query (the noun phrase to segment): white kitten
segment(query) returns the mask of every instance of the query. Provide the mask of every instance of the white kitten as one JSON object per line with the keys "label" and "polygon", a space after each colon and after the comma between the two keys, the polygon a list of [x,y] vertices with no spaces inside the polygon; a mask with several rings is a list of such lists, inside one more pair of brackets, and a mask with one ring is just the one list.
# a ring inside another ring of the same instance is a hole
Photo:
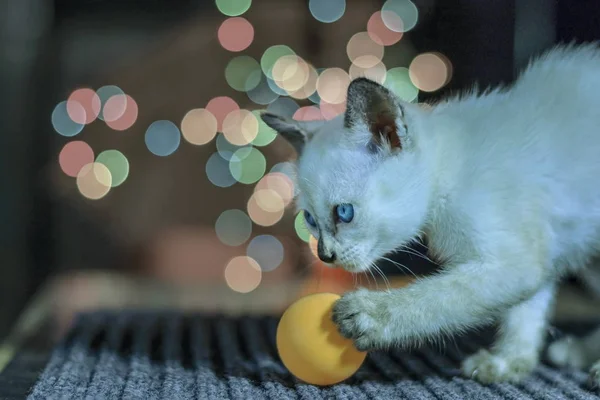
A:
{"label": "white kitten", "polygon": [[[428,108],[403,102],[381,85],[360,77],[349,85],[345,115],[331,121],[303,123],[265,113],[263,120],[289,140],[298,152],[298,208],[305,211],[308,225],[318,240],[319,258],[354,272],[367,270],[375,261],[424,233],[433,254],[445,264],[441,272],[401,289],[382,291],[360,290],[346,294],[335,306],[333,317],[343,335],[353,339],[360,350],[410,344],[460,331],[499,319],[502,327],[491,351],[483,350],[464,361],[463,372],[483,382],[519,381],[537,365],[557,282],[564,274],[586,268],[600,252],[600,50],[594,45],[559,47],[533,61],[512,87],[454,98]],[[563,364],[571,362],[565,351],[583,346],[557,342],[554,361]],[[600,345],[596,345],[593,355],[588,345],[585,366],[600,359]]]}

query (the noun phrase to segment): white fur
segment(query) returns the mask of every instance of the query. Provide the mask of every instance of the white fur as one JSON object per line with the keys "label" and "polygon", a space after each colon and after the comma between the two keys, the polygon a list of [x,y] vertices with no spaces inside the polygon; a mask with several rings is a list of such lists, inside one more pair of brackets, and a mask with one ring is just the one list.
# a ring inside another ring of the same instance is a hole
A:
{"label": "white fur", "polygon": [[[476,326],[500,318],[502,328],[497,343],[490,352],[480,352],[464,362],[463,372],[484,382],[523,379],[537,364],[556,283],[566,272],[584,269],[600,248],[600,53],[594,45],[558,47],[532,63],[512,87],[458,97],[427,108],[403,103],[404,114],[396,123],[407,127],[401,152],[374,156],[364,148],[370,134],[366,129],[345,129],[341,117],[320,126],[306,145],[298,161],[299,208],[309,210],[322,228],[324,246],[337,254],[337,263],[350,271],[365,271],[378,259],[421,234],[426,234],[431,252],[445,262],[443,271],[403,289],[378,292],[361,290],[347,294],[339,302],[337,320],[343,330],[352,334],[359,348],[378,348],[411,343]],[[356,208],[353,222],[334,226],[331,216],[334,205],[349,202]]]}

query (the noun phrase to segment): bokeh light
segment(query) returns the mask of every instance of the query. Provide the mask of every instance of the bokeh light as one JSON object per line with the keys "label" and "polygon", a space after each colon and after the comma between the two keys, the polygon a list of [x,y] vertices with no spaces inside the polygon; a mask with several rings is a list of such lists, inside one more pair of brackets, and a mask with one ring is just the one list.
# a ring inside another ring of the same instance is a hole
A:
{"label": "bokeh light", "polygon": [[247,110],[241,109],[243,110],[233,110],[226,116],[223,122],[222,132],[228,141],[234,145],[241,146],[251,143],[255,139],[258,134],[259,125],[257,119],[253,113]]}
{"label": "bokeh light", "polygon": [[285,162],[281,162],[276,164],[271,168],[270,172],[273,173],[281,173],[283,174],[293,181],[294,181],[296,174],[296,166],[292,162],[286,161]]}
{"label": "bokeh light", "polygon": [[252,232],[252,223],[248,216],[242,210],[236,209],[231,209],[222,212],[217,219],[215,226],[215,232],[220,241],[225,244],[231,246],[239,246],[248,240]]}
{"label": "bokeh light", "polygon": [[178,127],[173,122],[165,120],[160,120],[152,123],[145,132],[145,142],[149,151],[158,156],[166,156],[170,155],[176,151],[180,144],[181,138],[181,134]]}
{"label": "bokeh light", "polygon": [[251,23],[244,18],[241,17],[227,18],[221,25],[218,30],[218,39],[222,47],[233,52],[239,52],[244,50],[250,46],[254,38],[254,29]]}
{"label": "bokeh light", "polygon": [[281,196],[275,190],[269,189],[262,189],[254,191],[253,195],[257,205],[263,210],[269,213],[278,213],[285,209],[285,203]]}
{"label": "bokeh light", "polygon": [[451,63],[443,54],[430,52],[432,53],[424,53],[419,55],[414,58],[409,67],[409,75],[412,82],[418,89],[428,92],[432,92],[438,90],[444,86],[450,81],[452,73]]}
{"label": "bokeh light", "polygon": [[248,201],[247,206],[248,215],[255,224],[266,227],[274,225],[282,219],[285,207],[281,206],[278,210],[271,205],[270,208],[276,211],[269,211],[262,208],[261,205],[272,204],[278,201],[277,196],[283,206],[283,201],[274,190],[260,190],[254,192]]}
{"label": "bokeh light", "polygon": [[239,256],[232,259],[225,268],[224,274],[227,285],[233,290],[240,293],[248,293],[253,291],[259,286],[262,279],[262,272],[259,264],[253,259],[247,256]]}
{"label": "bokeh light", "polygon": [[358,32],[351,37],[346,48],[347,54],[352,63],[362,68],[369,68],[374,66],[381,62],[384,54],[384,49],[383,45],[376,43],[370,36],[368,32]]}
{"label": "bokeh light", "polygon": [[233,185],[237,182],[235,178],[231,174],[229,166],[229,161],[220,156],[219,153],[213,153],[209,158],[206,164],[206,168],[205,168],[207,177],[211,183],[218,187],[224,188],[229,187]]}
{"label": "bokeh light", "polygon": [[206,109],[213,114],[217,121],[217,131],[222,131],[223,127],[223,122],[226,116],[234,110],[240,109],[238,105],[234,100],[229,97],[225,96],[220,96],[212,99],[207,103]]}
{"label": "bokeh light", "polygon": [[296,233],[300,239],[308,243],[311,235],[307,227],[306,226],[304,214],[301,210],[296,216],[294,224],[295,229]]}
{"label": "bokeh light", "polygon": [[355,64],[350,65],[349,74],[351,79],[355,79],[359,77],[365,77],[381,84],[385,81],[387,71],[386,67],[381,61],[373,66],[368,68],[363,68]]}
{"label": "bokeh light", "polygon": [[258,123],[258,131],[256,136],[252,142],[252,145],[257,146],[265,146],[273,142],[277,135],[277,132],[270,127],[264,122],[260,116],[261,110],[253,110],[252,112],[256,118]]}
{"label": "bokeh light", "polygon": [[346,9],[346,0],[309,0],[309,9],[314,18],[321,22],[326,23],[331,23],[336,21],[340,19],[343,15]]}
{"label": "bokeh light", "polygon": [[202,145],[211,141],[217,135],[217,120],[213,114],[209,110],[201,108],[189,110],[183,118],[181,124],[181,133],[185,140],[191,144],[196,145]]}
{"label": "bokeh light", "polygon": [[251,0],[216,0],[216,5],[219,11],[225,15],[230,16],[237,16],[241,15],[247,11],[250,7],[252,2]]}
{"label": "bokeh light", "polygon": [[94,160],[94,153],[91,147],[86,142],[80,141],[72,141],[64,145],[58,156],[60,168],[67,176],[76,177],[84,166],[93,162]]}
{"label": "bokeh light", "polygon": [[315,93],[317,89],[316,86],[319,74],[315,68],[311,65],[307,65],[308,70],[308,74],[307,78],[305,82],[297,91],[291,91],[287,94],[292,97],[296,99],[304,99],[308,98]]}
{"label": "bokeh light", "polygon": [[282,97],[277,99],[277,100],[273,102],[267,107],[267,111],[274,114],[284,117],[292,117],[297,110],[299,109],[299,105],[291,98]]}
{"label": "bokeh light", "polygon": [[83,196],[91,200],[97,200],[103,198],[110,190],[112,183],[112,177],[108,168],[104,164],[94,162],[85,165],[82,167],[77,176],[76,181],[78,189]]}
{"label": "bokeh light", "polygon": [[270,90],[272,91],[279,96],[287,96],[288,94],[285,90],[279,86],[278,85],[272,78],[266,78],[267,84]]}
{"label": "bokeh light", "polygon": [[417,87],[412,82],[409,75],[409,69],[402,67],[398,67],[388,70],[384,84],[384,85],[394,93],[401,99],[408,102],[416,101],[419,91]]}
{"label": "bokeh light", "polygon": [[129,174],[129,162],[123,153],[117,150],[112,149],[101,152],[97,157],[96,162],[102,164],[108,168],[112,179],[111,182],[111,187],[116,187],[122,184],[127,178]]}
{"label": "bokeh light", "polygon": [[390,30],[383,21],[382,14],[386,14],[386,18],[388,21],[397,18],[395,23],[398,27],[402,24],[402,20],[398,18],[394,12],[390,11],[376,11],[369,19],[367,26],[367,31],[372,40],[381,45],[388,46],[392,45],[400,41],[403,36],[403,28],[398,31]]}
{"label": "bokeh light", "polygon": [[238,246],[247,241],[252,233],[252,222],[246,213],[241,210],[225,210],[219,216],[215,225],[215,231],[220,241],[229,246]]}
{"label": "bokeh light", "polygon": [[[71,119],[75,122],[81,124],[89,124],[97,118],[101,109],[101,103],[100,99],[94,90],[89,88],[81,88],[72,92],[67,101],[67,111]],[[84,111],[82,112],[82,107]]]}
{"label": "bokeh light", "polygon": [[100,101],[101,107],[100,112],[97,118],[103,121],[105,120],[104,115],[104,108],[109,99],[114,96],[123,96],[120,97],[122,105],[121,112],[118,116],[113,118],[115,121],[118,117],[122,116],[125,111],[126,107],[126,100],[124,91],[116,85],[108,85],[100,88],[96,91],[96,93]]}
{"label": "bokeh light", "polygon": [[273,79],[272,71],[274,66],[278,59],[284,56],[289,55],[295,55],[295,52],[289,47],[285,45],[273,45],[265,50],[261,58],[260,63],[263,72],[268,78]]}
{"label": "bokeh light", "polygon": [[261,79],[261,69],[259,63],[254,58],[244,55],[233,58],[227,65],[225,69],[225,77],[228,84],[235,90],[242,92],[246,92],[257,87]]}
{"label": "bokeh light", "polygon": [[315,106],[305,106],[298,109],[293,115],[293,119],[299,121],[308,121],[323,120],[324,116],[319,108]]}
{"label": "bokeh light", "polygon": [[321,99],[326,102],[332,104],[338,104],[343,103],[346,99],[347,90],[350,82],[350,77],[342,68],[330,68],[323,71],[320,75],[317,81],[317,91]]}
{"label": "bokeh light", "polygon": [[271,235],[260,235],[253,238],[250,242],[247,248],[247,256],[255,260],[263,271],[271,271],[275,269],[283,262],[284,256],[284,247],[278,239]]}
{"label": "bokeh light", "polygon": [[410,0],[387,0],[384,4],[381,11],[382,11],[381,18],[387,28],[395,32],[407,32],[416,26],[418,19],[418,10],[415,4]]}
{"label": "bokeh light", "polygon": [[131,127],[136,122],[138,115],[138,105],[132,97],[128,95],[116,95],[109,98],[103,108],[103,114],[105,123],[114,130],[123,131]]}
{"label": "bokeh light", "polygon": [[242,159],[246,157],[250,152],[252,148],[250,145],[240,146],[235,145],[228,141],[223,134],[218,134],[216,141],[216,145],[218,153],[224,160],[230,161],[235,153],[236,155],[236,159]]}
{"label": "bokeh light", "polygon": [[279,58],[272,67],[272,75],[273,79],[277,85],[288,93],[299,91],[307,83],[310,73],[310,69],[308,64],[302,58],[295,55],[287,55]]}
{"label": "bokeh light", "polygon": [[260,81],[256,87],[248,91],[247,90],[247,95],[250,100],[257,104],[262,105],[267,105],[276,100],[279,96],[279,94],[272,90],[268,82],[268,78],[261,73]]}
{"label": "bokeh light", "polygon": [[320,104],[320,109],[323,116],[326,120],[330,120],[335,118],[344,113],[346,109],[346,102],[337,104],[331,104],[322,100]]}
{"label": "bokeh light", "polygon": [[318,240],[312,235],[310,235],[309,240],[309,248],[312,254],[315,258],[318,258]]}
{"label": "bokeh light", "polygon": [[[51,122],[55,131],[60,135],[68,137],[72,137],[80,133],[83,129],[85,125],[82,123],[78,123],[72,120],[67,110],[67,101],[62,101],[56,105],[51,115]],[[79,105],[79,113],[86,114],[83,106]],[[75,106],[71,105],[71,109]]]}
{"label": "bokeh light", "polygon": [[[284,207],[290,204],[294,197],[294,185],[291,179],[286,175],[280,172],[269,172],[257,183],[254,190],[255,192],[263,190],[274,190],[283,202]],[[258,205],[262,207],[263,199],[257,199]],[[263,208],[268,211],[270,209]]]}
{"label": "bokeh light", "polygon": [[[253,184],[260,180],[264,175],[266,168],[266,160],[263,154],[257,148],[251,148],[250,151],[243,149],[239,149],[232,155],[229,166],[231,174],[238,182],[245,184]],[[240,151],[243,154],[239,154]]]}

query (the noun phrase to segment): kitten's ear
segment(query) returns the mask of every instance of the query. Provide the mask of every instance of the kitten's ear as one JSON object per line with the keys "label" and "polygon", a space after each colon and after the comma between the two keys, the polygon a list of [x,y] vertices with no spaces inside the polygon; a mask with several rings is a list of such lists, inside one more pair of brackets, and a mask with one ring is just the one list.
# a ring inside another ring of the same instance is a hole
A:
{"label": "kitten's ear", "polygon": [[294,148],[298,154],[301,154],[305,145],[312,137],[323,123],[323,121],[298,121],[267,112],[261,114],[262,120],[270,127],[276,131],[288,141]]}
{"label": "kitten's ear", "polygon": [[404,113],[403,109],[395,95],[383,86],[366,78],[357,78],[351,82],[348,88],[347,99],[347,107],[344,119],[344,124],[346,128],[354,128],[360,126],[371,132],[375,144],[379,145],[386,141],[393,149],[402,149],[403,144],[401,139],[405,136],[406,131],[406,127],[402,120]]}

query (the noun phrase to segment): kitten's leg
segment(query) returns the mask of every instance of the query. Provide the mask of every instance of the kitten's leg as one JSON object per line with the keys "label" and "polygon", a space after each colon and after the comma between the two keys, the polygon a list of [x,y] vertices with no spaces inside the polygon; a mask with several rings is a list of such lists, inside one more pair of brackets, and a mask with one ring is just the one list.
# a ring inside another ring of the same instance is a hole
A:
{"label": "kitten's leg", "polygon": [[462,370],[465,375],[476,379],[484,383],[503,381],[511,381],[516,382],[527,376],[537,366],[544,340],[549,312],[553,304],[555,292],[555,285],[549,284],[537,292],[534,296],[518,305],[512,307],[503,315],[497,340],[490,351],[483,349],[466,359],[463,363]]}
{"label": "kitten's leg", "polygon": [[[504,262],[494,260],[487,263],[467,263],[457,265],[433,276],[421,279],[406,288],[384,291],[370,291],[363,289],[344,295],[334,306],[333,317],[343,335],[354,340],[356,347],[360,349],[386,348],[396,344],[405,345],[423,341],[429,338],[435,338],[445,333],[455,333],[468,328],[492,321],[510,308],[519,304],[535,295],[547,285],[547,276],[543,265],[549,265],[529,257],[533,252],[525,252],[503,257]],[[509,260],[518,260],[513,264]]]}
{"label": "kitten's leg", "polygon": [[581,369],[586,368],[590,368],[590,383],[596,387],[600,387],[600,327],[586,336],[580,338],[571,336],[566,337],[551,344],[548,349],[548,357],[551,362],[559,366],[567,366]]}

